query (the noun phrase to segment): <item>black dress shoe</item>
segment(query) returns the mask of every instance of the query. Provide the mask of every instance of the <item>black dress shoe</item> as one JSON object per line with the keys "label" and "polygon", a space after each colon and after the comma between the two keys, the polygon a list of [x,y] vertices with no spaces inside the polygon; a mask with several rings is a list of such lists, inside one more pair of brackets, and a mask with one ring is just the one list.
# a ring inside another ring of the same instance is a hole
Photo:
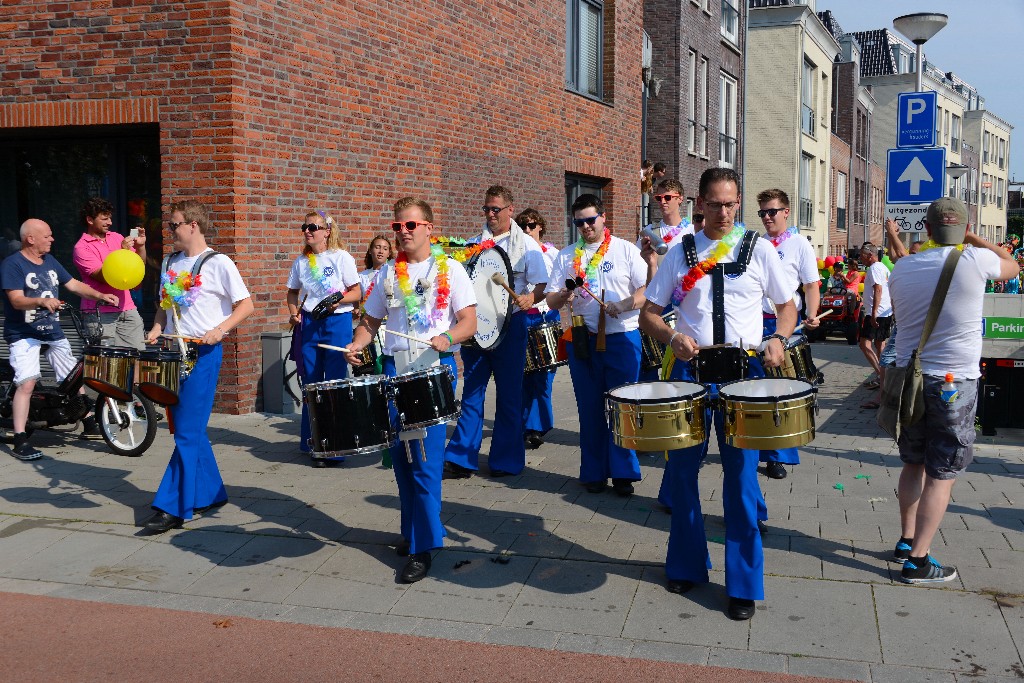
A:
{"label": "black dress shoe", "polygon": [[621,497],[628,497],[634,493],[634,488],[631,480],[625,479],[617,479],[613,478],[613,489],[616,494]]}
{"label": "black dress shoe", "polygon": [[199,515],[203,514],[210,511],[214,510],[223,506],[229,501],[226,498],[220,501],[210,504],[210,505],[194,508],[193,513]]}
{"label": "black dress shoe", "polygon": [[184,521],[183,518],[175,516],[163,511],[158,511],[151,519],[146,522],[145,529],[154,533],[163,533],[169,530],[182,527]]}
{"label": "black dress shoe", "polygon": [[753,600],[730,597],[728,605],[727,614],[732,620],[747,620],[751,619],[755,612],[755,603]]}
{"label": "black dress shoe", "polygon": [[760,534],[765,534],[768,530],[766,523],[762,520],[758,520],[757,523],[758,529]]}
{"label": "black dress shoe", "polygon": [[398,544],[395,549],[396,554],[401,557],[405,557],[409,556],[410,548],[410,543],[404,540]]}
{"label": "black dress shoe", "polygon": [[779,462],[768,462],[766,466],[766,474],[769,478],[778,480],[785,479],[788,473],[784,465]]}
{"label": "black dress shoe", "polygon": [[451,462],[445,462],[442,475],[442,479],[467,479],[472,477],[474,471]]}
{"label": "black dress shoe", "polygon": [[405,583],[413,583],[421,580],[426,577],[431,566],[432,557],[429,552],[413,554],[401,573],[401,580]]}
{"label": "black dress shoe", "polygon": [[687,580],[668,580],[666,584],[666,590],[671,593],[678,594],[683,594],[689,591],[695,586],[694,582]]}
{"label": "black dress shoe", "polygon": [[493,478],[499,478],[503,477],[512,476],[512,473],[502,470],[494,469],[490,469],[490,476]]}
{"label": "black dress shoe", "polygon": [[587,491],[591,493],[601,493],[605,491],[607,487],[607,481],[597,481],[595,482],[589,482],[584,484]]}
{"label": "black dress shoe", "polygon": [[538,449],[544,442],[542,435],[538,432],[534,431],[528,431],[525,436],[526,445],[531,449]]}

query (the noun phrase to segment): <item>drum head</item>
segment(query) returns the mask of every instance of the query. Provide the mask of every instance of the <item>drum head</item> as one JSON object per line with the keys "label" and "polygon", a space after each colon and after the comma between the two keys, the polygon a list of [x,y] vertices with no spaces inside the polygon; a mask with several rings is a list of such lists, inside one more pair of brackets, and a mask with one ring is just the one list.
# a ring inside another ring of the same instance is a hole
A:
{"label": "drum head", "polygon": [[84,348],[84,355],[95,356],[107,358],[137,358],[140,352],[135,348],[131,347],[109,346],[101,346],[91,345]]}
{"label": "drum head", "polygon": [[621,385],[607,392],[607,397],[621,402],[638,404],[655,403],[664,403],[682,399],[691,399],[707,392],[706,388],[701,384],[685,381],[668,380]]}
{"label": "drum head", "polygon": [[806,381],[786,378],[757,378],[736,381],[724,384],[719,387],[719,393],[722,398],[754,402],[776,402],[780,400],[802,397],[813,393],[814,389],[812,385]]}
{"label": "drum head", "polygon": [[492,275],[497,274],[501,275],[509,285],[513,286],[513,276],[511,264],[505,250],[498,245],[481,252],[474,263],[470,274],[477,300],[477,331],[473,337],[480,348],[486,350],[499,345],[507,328],[507,323],[512,314],[514,304],[510,295],[505,289],[491,280]]}
{"label": "drum head", "polygon": [[386,382],[387,378],[383,375],[364,375],[364,376],[345,379],[330,380],[306,384],[304,385],[304,389],[308,391],[337,389],[350,386],[359,386],[380,384]]}

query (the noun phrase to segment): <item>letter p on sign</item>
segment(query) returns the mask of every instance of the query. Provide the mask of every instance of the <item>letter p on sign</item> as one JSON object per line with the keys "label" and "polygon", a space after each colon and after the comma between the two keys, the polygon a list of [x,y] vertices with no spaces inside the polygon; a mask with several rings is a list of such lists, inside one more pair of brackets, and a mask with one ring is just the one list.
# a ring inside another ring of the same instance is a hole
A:
{"label": "letter p on sign", "polygon": [[925,112],[927,108],[927,104],[926,100],[919,98],[908,99],[906,113],[906,124],[910,125],[915,115]]}

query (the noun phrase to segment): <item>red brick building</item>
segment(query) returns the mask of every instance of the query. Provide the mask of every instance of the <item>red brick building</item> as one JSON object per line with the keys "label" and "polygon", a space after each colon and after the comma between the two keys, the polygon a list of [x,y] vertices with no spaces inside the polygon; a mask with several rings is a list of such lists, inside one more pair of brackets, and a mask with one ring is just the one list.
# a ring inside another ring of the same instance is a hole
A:
{"label": "red brick building", "polygon": [[[497,182],[513,189],[517,208],[536,207],[549,219],[549,239],[562,247],[570,237],[565,206],[583,190],[603,193],[611,227],[631,234],[640,154],[642,9],[640,0],[567,0],[566,10],[518,0],[480,3],[463,0],[392,5],[345,1],[99,2],[5,3],[0,12],[5,39],[0,64],[0,227],[9,234],[30,215],[48,220],[59,240],[54,255],[70,266],[70,250],[81,231],[76,212],[84,198],[97,193],[115,202],[115,231],[147,224],[152,252],[162,251],[161,220],[169,202],[192,196],[212,205],[211,246],[234,257],[252,292],[258,311],[227,346],[217,409],[245,413],[259,406],[260,332],[282,329],[286,271],[302,245],[297,228],[308,208],[323,208],[335,215],[358,262],[373,234],[384,232],[394,199],[412,193],[432,202],[443,234],[469,234],[479,227],[483,189]],[[151,319],[157,278],[153,269],[144,284],[143,314]]]}

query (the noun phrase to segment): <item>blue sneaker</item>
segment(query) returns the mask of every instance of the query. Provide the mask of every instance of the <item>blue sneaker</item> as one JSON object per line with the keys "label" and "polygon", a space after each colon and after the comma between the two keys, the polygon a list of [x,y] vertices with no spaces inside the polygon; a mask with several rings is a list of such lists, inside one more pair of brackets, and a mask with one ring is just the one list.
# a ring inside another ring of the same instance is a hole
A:
{"label": "blue sneaker", "polygon": [[929,555],[920,567],[912,559],[907,558],[903,564],[900,577],[901,581],[909,584],[936,583],[953,581],[958,576],[956,568],[941,565]]}
{"label": "blue sneaker", "polygon": [[894,550],[892,559],[894,562],[902,564],[910,557],[911,545],[905,540],[901,538],[896,545]]}

